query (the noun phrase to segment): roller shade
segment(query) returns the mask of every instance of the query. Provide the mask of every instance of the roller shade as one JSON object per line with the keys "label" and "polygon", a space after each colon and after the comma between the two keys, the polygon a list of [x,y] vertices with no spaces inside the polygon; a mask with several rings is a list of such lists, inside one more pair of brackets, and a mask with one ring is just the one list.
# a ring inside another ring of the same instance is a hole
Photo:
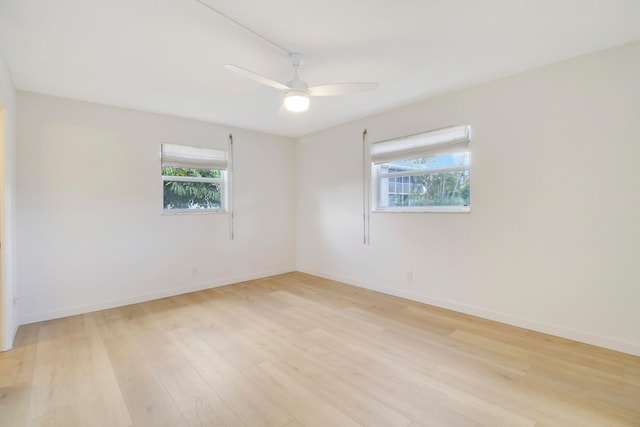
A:
{"label": "roller shade", "polygon": [[470,125],[459,125],[435,130],[399,138],[379,142],[371,144],[371,161],[376,164],[380,164],[394,161],[425,157],[452,152],[467,150],[470,139]]}
{"label": "roller shade", "polygon": [[168,166],[184,168],[205,169],[217,169],[224,170],[228,168],[227,154],[226,150],[193,147],[189,146],[172,144],[162,144],[162,166]]}

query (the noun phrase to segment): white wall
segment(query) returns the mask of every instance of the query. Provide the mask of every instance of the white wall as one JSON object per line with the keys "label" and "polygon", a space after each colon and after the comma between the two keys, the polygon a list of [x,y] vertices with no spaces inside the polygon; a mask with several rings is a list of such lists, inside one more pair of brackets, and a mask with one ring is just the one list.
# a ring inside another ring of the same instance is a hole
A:
{"label": "white wall", "polygon": [[[552,65],[304,137],[298,148],[298,192],[297,261],[299,270],[540,331],[640,355],[640,191],[640,42]],[[374,213],[371,217],[371,245],[363,245],[362,206],[362,129],[367,128],[370,142],[451,125],[467,123],[472,125],[471,162],[471,214],[418,214]],[[413,282],[405,280],[408,271],[413,270]]]}
{"label": "white wall", "polygon": [[14,297],[17,293],[16,274],[15,214],[16,210],[15,195],[15,178],[16,122],[15,91],[11,75],[4,57],[0,51],[0,112],[2,124],[0,124],[0,142],[1,162],[0,171],[1,175],[0,182],[1,187],[0,196],[2,200],[0,204],[0,239],[2,246],[0,251],[1,257],[0,310],[0,350],[9,350],[12,346],[14,337],[18,327],[17,311],[14,306]]}
{"label": "white wall", "polygon": [[[22,92],[18,92],[18,148],[17,152],[18,222],[18,271],[21,324],[130,303],[294,270],[295,264],[295,140],[183,119]],[[166,142],[206,147],[226,148],[230,132],[234,137],[235,240],[229,240],[229,215],[161,215],[162,189],[160,174],[160,143]]]}

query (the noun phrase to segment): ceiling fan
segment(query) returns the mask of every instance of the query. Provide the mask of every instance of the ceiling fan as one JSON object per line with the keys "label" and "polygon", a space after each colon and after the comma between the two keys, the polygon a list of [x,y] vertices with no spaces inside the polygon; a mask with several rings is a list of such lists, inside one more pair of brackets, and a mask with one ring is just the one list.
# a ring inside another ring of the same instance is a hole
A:
{"label": "ceiling fan", "polygon": [[353,94],[377,90],[378,83],[367,82],[351,83],[339,83],[310,86],[299,78],[299,69],[304,61],[303,55],[298,53],[291,53],[289,54],[294,70],[293,79],[286,83],[281,83],[268,78],[262,75],[233,64],[225,64],[224,67],[229,70],[268,86],[284,91],[284,103],[287,110],[293,112],[302,112],[307,110],[309,106],[311,96],[336,96]]}

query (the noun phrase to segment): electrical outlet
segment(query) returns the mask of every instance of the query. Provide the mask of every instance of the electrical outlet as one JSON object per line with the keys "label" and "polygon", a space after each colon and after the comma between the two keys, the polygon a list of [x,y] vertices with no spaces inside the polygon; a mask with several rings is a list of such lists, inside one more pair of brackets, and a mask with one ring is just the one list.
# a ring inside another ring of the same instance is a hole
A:
{"label": "electrical outlet", "polygon": [[413,272],[414,271],[410,270],[408,272],[407,270],[406,276],[406,280],[408,281],[412,281],[413,279]]}

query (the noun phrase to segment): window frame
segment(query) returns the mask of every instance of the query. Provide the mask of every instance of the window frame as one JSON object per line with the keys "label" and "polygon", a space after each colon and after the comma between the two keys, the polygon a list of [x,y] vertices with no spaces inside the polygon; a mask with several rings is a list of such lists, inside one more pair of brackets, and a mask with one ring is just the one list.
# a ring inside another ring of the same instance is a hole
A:
{"label": "window frame", "polygon": [[[391,153],[392,159],[374,160],[374,147],[376,143],[372,144],[371,151],[371,195],[372,203],[370,209],[372,213],[469,213],[471,202],[467,205],[459,206],[454,205],[416,206],[382,206],[383,186],[383,180],[390,178],[399,178],[407,176],[420,176],[450,172],[468,171],[470,180],[471,174],[471,154],[469,146],[470,138],[470,125],[464,125],[439,129],[399,138],[378,142],[386,146],[382,155],[386,159]],[[467,157],[467,165],[459,166],[449,166],[440,168],[418,169],[386,173],[382,171],[383,166],[393,162],[414,160],[419,158],[434,157],[440,155],[466,153]],[[436,135],[449,129],[460,132],[464,130],[465,134],[464,138],[452,138],[447,141],[439,141],[435,143],[427,143],[420,147],[413,146],[408,150],[398,150],[396,154],[387,147],[395,141],[417,139],[423,136],[427,139],[432,135]]]}
{"label": "window frame", "polygon": [[[182,144],[167,144],[163,143],[161,146],[161,163],[160,167],[162,187],[161,200],[161,211],[162,215],[180,215],[185,214],[189,215],[198,214],[225,214],[229,213],[230,204],[229,201],[229,189],[230,181],[229,177],[230,167],[229,150],[194,147]],[[190,182],[213,183],[218,184],[220,189],[220,208],[199,208],[195,209],[183,208],[173,208],[169,209],[165,208],[164,191],[164,187],[167,181],[178,182]],[[164,158],[164,146],[171,146],[184,148],[184,149],[204,152],[209,151],[221,153],[225,152],[225,159],[223,168],[219,163],[209,167],[205,164],[182,164],[169,162],[165,163]],[[166,166],[189,169],[212,170],[218,170],[220,173],[220,178],[186,176],[173,176],[164,174],[162,169]]]}
{"label": "window frame", "polygon": [[411,171],[388,173],[382,173],[381,171],[383,164],[378,165],[373,165],[373,198],[374,202],[372,212],[446,212],[470,212],[470,205],[460,206],[449,205],[443,206],[382,206],[381,200],[382,194],[382,180],[386,178],[394,178],[410,176],[420,176],[448,172],[469,171],[469,175],[471,174],[469,166],[450,167],[438,169],[426,169]]}

